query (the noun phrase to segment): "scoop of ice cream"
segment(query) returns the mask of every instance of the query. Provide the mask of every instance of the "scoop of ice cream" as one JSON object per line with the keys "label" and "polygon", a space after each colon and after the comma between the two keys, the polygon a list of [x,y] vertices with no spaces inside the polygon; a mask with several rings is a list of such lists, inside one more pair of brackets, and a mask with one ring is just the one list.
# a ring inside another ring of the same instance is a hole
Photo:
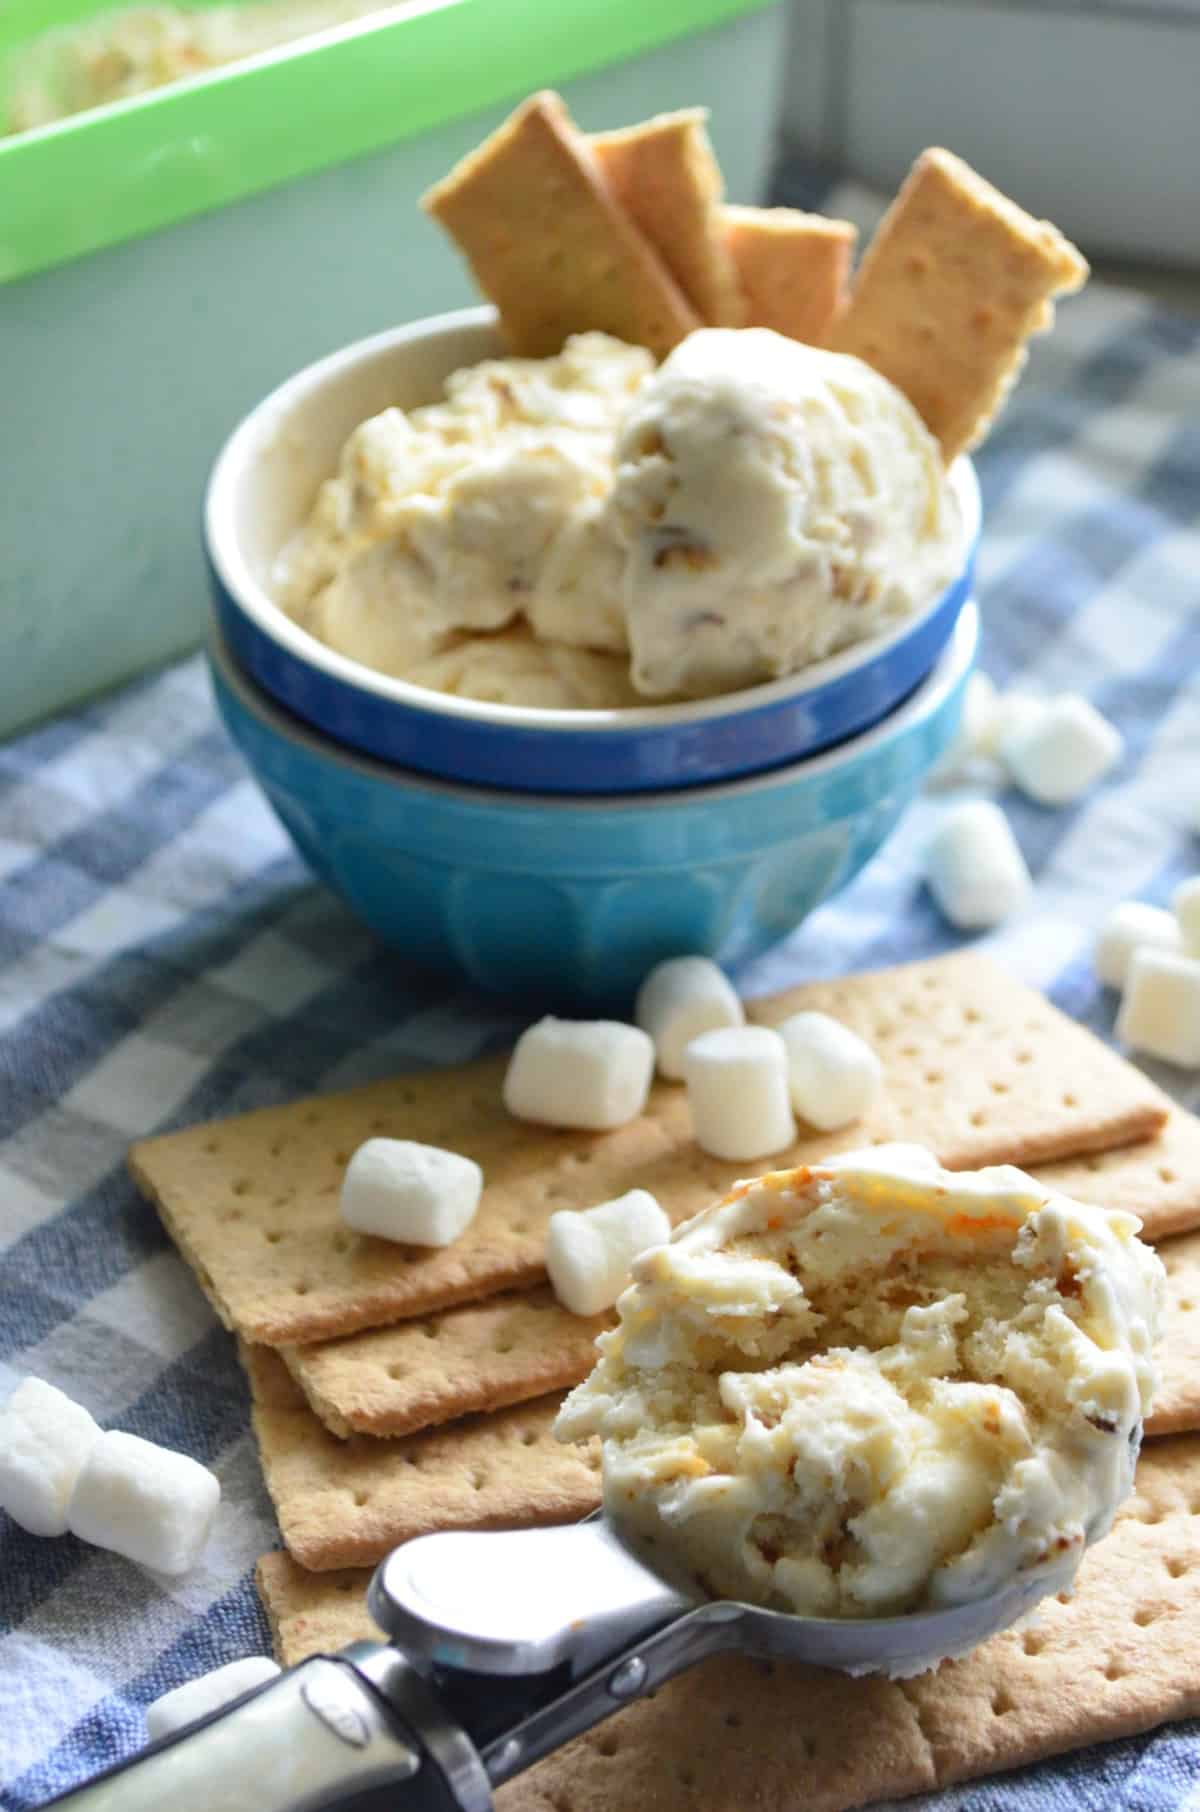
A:
{"label": "scoop of ice cream", "polygon": [[857,358],[816,349],[761,329],[694,332],[673,351],[631,406],[619,436],[612,513],[627,550],[625,606],[635,686],[647,696],[720,693],[787,674],[879,632],[930,601],[953,576],[962,559],[960,516],[934,440],[909,402],[889,381]]}
{"label": "scoop of ice cream", "polygon": [[612,483],[612,449],[617,422],[653,366],[649,353],[601,334],[572,338],[560,356],[545,360],[490,360],[451,374],[443,401],[406,413],[393,407],[361,424],[345,443],[337,475],[322,487],[309,521],[284,549],[273,573],[276,594],[289,615],[340,652],[385,672],[407,675],[412,664],[448,648],[461,633],[499,631],[524,614],[539,635],[573,646],[623,652],[627,646],[620,590],[624,554],[605,510]]}
{"label": "scoop of ice cream", "polygon": [[949,1174],[920,1148],[894,1145],[748,1181],[637,1261],[592,1375],[568,1397],[556,1425],[563,1439],[602,1435],[605,1506],[619,1528],[657,1570],[685,1578],[705,1592],[808,1615],[884,1616],[983,1598],[1021,1574],[1042,1573],[1047,1592],[1069,1584],[1086,1545],[1105,1535],[1130,1484],[1155,1378],[1152,1356],[1164,1282],[1160,1260],[1138,1240],[1136,1218],[1074,1203],[1012,1167]]}
{"label": "scoop of ice cream", "polygon": [[627,660],[614,655],[540,640],[521,624],[489,636],[465,636],[442,651],[411,663],[404,672],[409,681],[450,695],[499,704],[547,709],[608,710],[639,704],[629,677]]}

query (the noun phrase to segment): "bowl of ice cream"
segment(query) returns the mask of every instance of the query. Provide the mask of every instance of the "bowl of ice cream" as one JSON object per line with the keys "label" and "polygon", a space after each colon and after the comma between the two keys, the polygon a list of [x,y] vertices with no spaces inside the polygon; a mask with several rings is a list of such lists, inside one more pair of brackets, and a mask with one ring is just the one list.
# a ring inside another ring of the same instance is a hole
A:
{"label": "bowl of ice cream", "polygon": [[445,779],[534,792],[591,794],[697,786],[780,767],[852,738],[896,708],[932,670],[968,597],[979,522],[979,495],[969,461],[943,471],[935,444],[904,396],[865,364],[753,329],[693,333],[656,371],[645,351],[594,333],[577,337],[552,361],[505,360],[492,310],[477,309],[418,322],[352,345],[288,379],[239,425],[218,457],[208,490],[205,530],[217,623],[237,662],[277,703],[353,750]]}
{"label": "bowl of ice cream", "polygon": [[978,610],[966,607],[933,671],[885,721],[834,749],[761,775],[694,789],[573,798],[451,783],[350,750],[289,712],[242,670],[228,645],[214,638],[210,652],[217,702],[231,735],[302,856],[358,917],[413,963],[462,975],[488,989],[557,1003],[626,1006],[652,964],[679,951],[705,952],[734,967],[786,936],[810,911],[850,881],[881,844],[954,735],[978,636]]}

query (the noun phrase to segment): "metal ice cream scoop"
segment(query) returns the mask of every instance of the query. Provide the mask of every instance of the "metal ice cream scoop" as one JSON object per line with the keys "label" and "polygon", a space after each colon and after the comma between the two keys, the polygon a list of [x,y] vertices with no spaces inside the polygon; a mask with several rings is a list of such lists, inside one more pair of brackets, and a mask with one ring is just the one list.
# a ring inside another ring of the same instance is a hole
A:
{"label": "metal ice cream scoop", "polygon": [[702,1658],[728,1650],[858,1673],[912,1674],[946,1656],[966,1652],[1015,1621],[1063,1580],[1053,1573],[1023,1574],[986,1599],[942,1610],[871,1620],[806,1618],[726,1600],[697,1600],[667,1583],[632,1554],[603,1515],[575,1525],[497,1533],[438,1533],[407,1542],[381,1563],[368,1590],[371,1614],[390,1639],[311,1659],[51,1804],[77,1812],[308,1812],[350,1806],[361,1812],[488,1812],[494,1787]]}

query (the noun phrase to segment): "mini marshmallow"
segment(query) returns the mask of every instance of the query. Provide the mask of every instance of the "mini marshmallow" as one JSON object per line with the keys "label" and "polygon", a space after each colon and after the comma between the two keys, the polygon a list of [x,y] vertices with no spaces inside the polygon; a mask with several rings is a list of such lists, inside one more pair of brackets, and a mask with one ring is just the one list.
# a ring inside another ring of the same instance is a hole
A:
{"label": "mini marshmallow", "polygon": [[794,1014],[776,1026],[787,1050],[791,1102],[798,1116],[816,1129],[829,1132],[860,1119],[878,1094],[882,1080],[882,1067],[876,1052],[851,1029],[823,1013],[810,1011]]}
{"label": "mini marshmallow", "polygon": [[691,1039],[707,1031],[744,1024],[744,1012],[741,1001],[722,970],[708,958],[693,955],[670,959],[657,965],[643,981],[635,1003],[635,1020],[654,1040],[659,1071],[667,1078],[682,1080],[684,1050]]}
{"label": "mini marshmallow", "polygon": [[644,1189],[636,1189],[586,1211],[555,1211],[548,1222],[545,1251],[546,1266],[555,1295],[571,1313],[590,1317],[613,1305],[629,1280],[630,1266],[639,1253],[670,1238],[670,1220],[655,1198]]}
{"label": "mini marshmallow", "polygon": [[685,1077],[694,1135],[702,1149],[724,1160],[747,1161],[769,1156],[786,1148],[797,1136],[789,1098],[787,1047],[777,1031],[758,1025],[707,1032],[689,1043],[684,1057]]}
{"label": "mini marshmallow", "polygon": [[1122,755],[1124,744],[1121,733],[1080,694],[1064,694],[1050,701],[1031,721],[1019,722],[1007,732],[999,746],[1001,758],[1017,786],[1035,801],[1052,807],[1074,801],[1108,772]]}
{"label": "mini marshmallow", "polygon": [[1101,927],[1094,951],[1094,966],[1101,983],[1118,990],[1124,988],[1133,954],[1140,949],[1151,948],[1182,954],[1183,940],[1178,922],[1171,912],[1137,901],[1126,901],[1114,908]]}
{"label": "mini marshmallow", "polygon": [[1000,759],[1001,746],[1009,736],[1021,729],[1031,727],[1044,713],[1049,702],[1044,697],[1016,688],[1002,692],[995,698],[985,723],[981,725],[978,741],[978,753],[993,759]]}
{"label": "mini marshmallow", "polygon": [[1030,897],[1032,882],[1025,860],[1001,809],[989,800],[967,800],[949,807],[942,816],[925,852],[925,877],[931,893],[945,917],[959,929],[978,929],[998,925],[1021,909]]}
{"label": "mini marshmallow", "polygon": [[444,1248],[460,1236],[476,1215],[484,1183],[480,1165],[460,1154],[411,1141],[373,1137],[355,1151],[347,1167],[340,1194],[340,1213],[345,1224],[358,1232],[401,1243]]}
{"label": "mini marshmallow", "polygon": [[526,1030],[515,1046],[504,1081],[503,1098],[508,1111],[518,1118],[548,1125],[605,1131],[625,1124],[644,1111],[653,1074],[656,1050],[650,1036],[638,1027],[614,1021],[566,1021],[547,1016]]}
{"label": "mini marshmallow", "polygon": [[81,1539],[111,1550],[150,1569],[169,1574],[181,1574],[194,1566],[209,1536],[220,1498],[220,1484],[212,1472],[189,1457],[125,1432],[104,1432],[93,1445],[77,1481],[67,1509],[67,1527]]}
{"label": "mini marshmallow", "polygon": [[981,760],[994,758],[991,730],[998,702],[998,694],[994,682],[982,671],[974,671],[968,677],[963,694],[958,730],[952,743],[935,768],[932,779],[949,784],[970,778],[972,770]]}
{"label": "mini marshmallow", "polygon": [[66,1509],[80,1472],[102,1430],[89,1413],[59,1389],[35,1377],[28,1377],[14,1390],[0,1410],[0,1505],[22,1528],[35,1535],[47,1537],[65,1534],[67,1527]]}
{"label": "mini marshmallow", "polygon": [[1172,908],[1187,954],[1200,957],[1200,876],[1195,876],[1184,882],[1175,889],[1172,898]]}
{"label": "mini marshmallow", "polygon": [[252,1656],[236,1660],[188,1681],[151,1702],[146,1708],[145,1717],[150,1742],[156,1742],[207,1716],[246,1693],[279,1676],[282,1670],[274,1660],[263,1656]]}
{"label": "mini marshmallow", "polygon": [[1156,950],[1142,950],[1134,953],[1116,1026],[1117,1038],[1135,1049],[1184,1068],[1200,1068],[1200,960]]}

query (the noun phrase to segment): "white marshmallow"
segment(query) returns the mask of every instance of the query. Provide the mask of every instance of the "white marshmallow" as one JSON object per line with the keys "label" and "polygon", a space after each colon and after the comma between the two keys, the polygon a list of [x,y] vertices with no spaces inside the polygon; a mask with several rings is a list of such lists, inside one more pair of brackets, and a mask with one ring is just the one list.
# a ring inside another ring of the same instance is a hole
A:
{"label": "white marshmallow", "polygon": [[38,1378],[28,1377],[13,1391],[0,1410],[0,1506],[27,1532],[45,1537],[62,1535],[67,1529],[66,1508],[78,1476],[101,1430],[90,1414],[60,1390]]}
{"label": "white marshmallow", "polygon": [[705,1151],[724,1159],[746,1161],[769,1156],[789,1146],[797,1135],[789,1099],[787,1047],[777,1032],[766,1027],[746,1026],[707,1032],[691,1042],[684,1055],[685,1077],[695,1139]]}
{"label": "white marshmallow", "polygon": [[981,672],[972,672],[963,688],[963,705],[955,738],[938,765],[947,772],[968,766],[980,757],[992,755],[992,723],[999,698],[994,681]]}
{"label": "white marshmallow", "polygon": [[942,816],[925,852],[925,873],[928,886],[944,916],[959,929],[978,929],[998,925],[1024,907],[1033,886],[1026,863],[1002,810],[987,800],[969,800],[950,806]]}
{"label": "white marshmallow", "polygon": [[212,1472],[189,1457],[125,1432],[104,1432],[93,1445],[77,1481],[67,1509],[67,1527],[81,1539],[113,1551],[154,1570],[170,1574],[182,1574],[196,1563],[208,1537],[220,1499],[220,1484]]}
{"label": "white marshmallow", "polygon": [[340,1195],[340,1211],[344,1223],[356,1231],[397,1242],[444,1248],[460,1236],[476,1215],[483,1187],[483,1173],[478,1164],[463,1155],[411,1141],[373,1137],[355,1151],[346,1169]]}
{"label": "white marshmallow", "polygon": [[586,1211],[557,1211],[551,1215],[547,1228],[545,1254],[550,1281],[557,1297],[571,1313],[590,1317],[613,1305],[629,1280],[629,1268],[638,1254],[649,1247],[665,1243],[670,1238],[670,1219],[652,1195],[644,1189],[636,1189]]}
{"label": "white marshmallow", "polygon": [[282,1670],[274,1660],[263,1656],[252,1656],[237,1660],[197,1677],[162,1695],[147,1706],[145,1715],[149,1740],[155,1742],[186,1727],[279,1675]]}
{"label": "white marshmallow", "polygon": [[1012,734],[1034,724],[1046,710],[1048,702],[1044,697],[1016,688],[1002,692],[996,697],[986,721],[981,727],[978,742],[978,753],[999,760],[1002,743]]}
{"label": "white marshmallow", "polygon": [[1133,954],[1144,947],[1182,953],[1183,939],[1178,922],[1171,912],[1137,901],[1128,901],[1120,904],[1111,911],[1101,928],[1094,951],[1094,966],[1101,983],[1118,990],[1124,988]]}
{"label": "white marshmallow", "polygon": [[1019,722],[1005,734],[999,746],[1001,758],[1017,786],[1036,802],[1053,806],[1072,802],[1098,781],[1119,761],[1124,745],[1121,733],[1080,694],[1064,694],[1050,701],[1031,721]]}
{"label": "white marshmallow", "polygon": [[836,1130],[862,1117],[880,1090],[883,1069],[874,1049],[850,1029],[822,1012],[799,1012],[780,1023],[776,1028],[787,1050],[791,1102],[799,1117],[820,1131]]}
{"label": "white marshmallow", "polygon": [[1116,1028],[1117,1038],[1133,1048],[1187,1069],[1200,1068],[1200,960],[1156,950],[1141,950],[1133,956]]}
{"label": "white marshmallow", "polygon": [[547,1016],[525,1031],[515,1046],[504,1081],[503,1096],[506,1107],[515,1117],[544,1124],[590,1130],[607,1130],[626,1124],[644,1110],[653,1074],[655,1055],[652,1039],[638,1027],[614,1021],[566,1021]]}
{"label": "white marshmallow", "polygon": [[670,959],[657,965],[643,981],[635,1003],[635,1020],[654,1040],[659,1071],[667,1078],[682,1079],[684,1050],[691,1039],[707,1031],[744,1024],[744,1012],[741,1001],[722,970],[708,958],[693,955]]}
{"label": "white marshmallow", "polygon": [[1180,884],[1175,890],[1172,897],[1172,909],[1188,955],[1200,956],[1200,874]]}

